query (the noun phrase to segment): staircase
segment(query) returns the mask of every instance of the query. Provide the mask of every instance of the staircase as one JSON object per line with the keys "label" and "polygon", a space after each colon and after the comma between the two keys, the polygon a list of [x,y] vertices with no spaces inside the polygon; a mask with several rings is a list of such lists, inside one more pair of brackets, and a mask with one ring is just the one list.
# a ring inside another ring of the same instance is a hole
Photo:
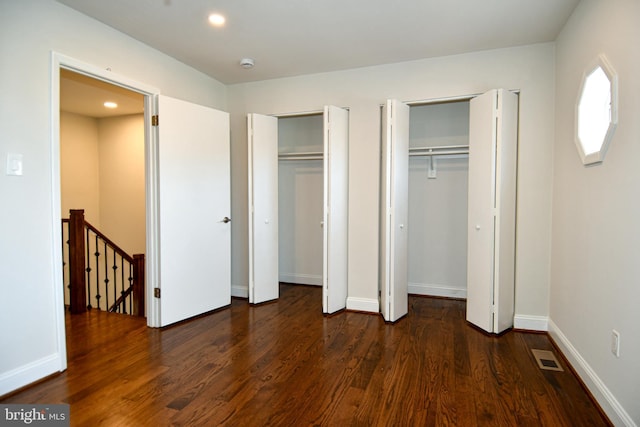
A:
{"label": "staircase", "polygon": [[145,317],[145,254],[129,255],[111,240],[84,219],[84,210],[70,210],[69,219],[62,219],[62,229],[63,281],[65,285],[65,302],[72,314],[81,313],[93,308],[106,311]]}

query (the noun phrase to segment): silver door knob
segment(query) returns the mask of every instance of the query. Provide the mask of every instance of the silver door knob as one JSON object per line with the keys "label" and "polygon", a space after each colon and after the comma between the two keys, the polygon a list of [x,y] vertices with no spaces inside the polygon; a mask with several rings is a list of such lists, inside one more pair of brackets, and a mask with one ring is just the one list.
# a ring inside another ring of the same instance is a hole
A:
{"label": "silver door knob", "polygon": [[224,223],[228,223],[232,220],[231,219],[225,216],[222,220],[221,222]]}

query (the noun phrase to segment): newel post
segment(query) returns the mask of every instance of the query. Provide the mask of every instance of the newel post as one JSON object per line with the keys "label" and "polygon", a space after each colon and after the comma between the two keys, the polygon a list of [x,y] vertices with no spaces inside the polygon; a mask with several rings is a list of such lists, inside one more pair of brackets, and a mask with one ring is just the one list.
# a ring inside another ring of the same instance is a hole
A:
{"label": "newel post", "polygon": [[133,254],[133,303],[132,314],[136,316],[145,317],[145,254]]}
{"label": "newel post", "polygon": [[84,210],[74,210],[70,210],[69,227],[69,262],[70,284],[70,309],[71,313],[81,313],[87,311],[87,301],[85,279],[85,250],[84,227]]}

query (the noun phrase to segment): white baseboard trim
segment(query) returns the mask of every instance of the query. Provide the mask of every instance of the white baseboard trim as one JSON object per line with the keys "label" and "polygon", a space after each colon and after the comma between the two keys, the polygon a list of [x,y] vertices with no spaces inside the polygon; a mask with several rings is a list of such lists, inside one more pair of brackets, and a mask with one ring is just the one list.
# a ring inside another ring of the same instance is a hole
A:
{"label": "white baseboard trim", "polygon": [[612,423],[617,426],[637,427],[637,425],[586,361],[569,340],[551,319],[549,319],[549,333],[573,368],[597,401]]}
{"label": "white baseboard trim", "polygon": [[292,283],[309,285],[322,286],[322,275],[315,275],[299,273],[279,273],[279,281],[286,283]]}
{"label": "white baseboard trim", "polygon": [[0,396],[4,395],[55,373],[62,371],[62,361],[58,352],[48,356],[32,362],[7,372],[0,374]]}
{"label": "white baseboard trim", "polygon": [[244,298],[248,298],[249,296],[248,285],[232,285],[231,288],[231,296],[233,297]]}
{"label": "white baseboard trim", "polygon": [[467,295],[466,288],[458,288],[446,285],[433,284],[413,283],[408,283],[408,292],[411,294],[442,297],[457,298],[461,298],[466,299]]}
{"label": "white baseboard trim", "polygon": [[371,299],[352,297],[348,297],[346,303],[346,308],[349,310],[362,311],[360,312],[380,313],[379,302],[377,299]]}
{"label": "white baseboard trim", "polygon": [[516,314],[514,317],[514,328],[517,329],[535,331],[548,331],[548,324],[549,320],[547,316],[520,315]]}

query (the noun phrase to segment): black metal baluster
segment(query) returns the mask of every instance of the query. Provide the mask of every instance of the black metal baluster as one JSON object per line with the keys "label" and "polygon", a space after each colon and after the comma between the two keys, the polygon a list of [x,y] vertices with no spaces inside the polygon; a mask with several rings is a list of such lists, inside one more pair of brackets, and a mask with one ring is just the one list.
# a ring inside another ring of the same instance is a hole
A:
{"label": "black metal baluster", "polygon": [[109,294],[108,290],[109,280],[110,282],[108,275],[109,268],[108,267],[108,257],[107,244],[105,240],[104,242],[104,253],[105,257],[104,266],[105,277],[104,282],[105,286],[106,306],[105,310],[109,311]]}
{"label": "black metal baluster", "polygon": [[99,277],[100,277],[99,270],[99,258],[101,254],[100,255],[99,248],[99,243],[98,236],[96,233],[95,238],[95,251],[94,256],[95,254],[96,276],[96,299],[98,307],[98,309],[101,309],[101,306],[100,301],[101,297],[99,287],[100,280]]}
{"label": "black metal baluster", "polygon": [[86,267],[85,269],[86,273],[86,277],[87,299],[88,303],[87,307],[89,310],[92,309],[91,298],[91,287],[90,285],[91,281],[90,279],[92,270],[90,266],[90,247],[89,249],[90,241],[90,230],[85,226],[86,242]]}
{"label": "black metal baluster", "polygon": [[123,314],[127,314],[126,305],[126,298],[124,298],[125,292],[125,288],[124,286],[125,282],[124,273],[124,259],[121,255],[120,259],[121,261],[121,267],[120,265],[121,271],[121,294],[123,298],[122,303],[122,311],[121,311]]}
{"label": "black metal baluster", "polygon": [[[129,275],[128,280],[130,289],[133,285],[133,264],[129,262]],[[133,293],[132,291],[129,295],[129,313],[133,313]]]}
{"label": "black metal baluster", "polygon": [[[112,270],[113,284],[114,306],[118,300],[117,295],[117,268],[118,270],[117,261],[117,254],[115,249],[113,249],[113,261]],[[118,307],[114,307],[114,311],[118,312]]]}

